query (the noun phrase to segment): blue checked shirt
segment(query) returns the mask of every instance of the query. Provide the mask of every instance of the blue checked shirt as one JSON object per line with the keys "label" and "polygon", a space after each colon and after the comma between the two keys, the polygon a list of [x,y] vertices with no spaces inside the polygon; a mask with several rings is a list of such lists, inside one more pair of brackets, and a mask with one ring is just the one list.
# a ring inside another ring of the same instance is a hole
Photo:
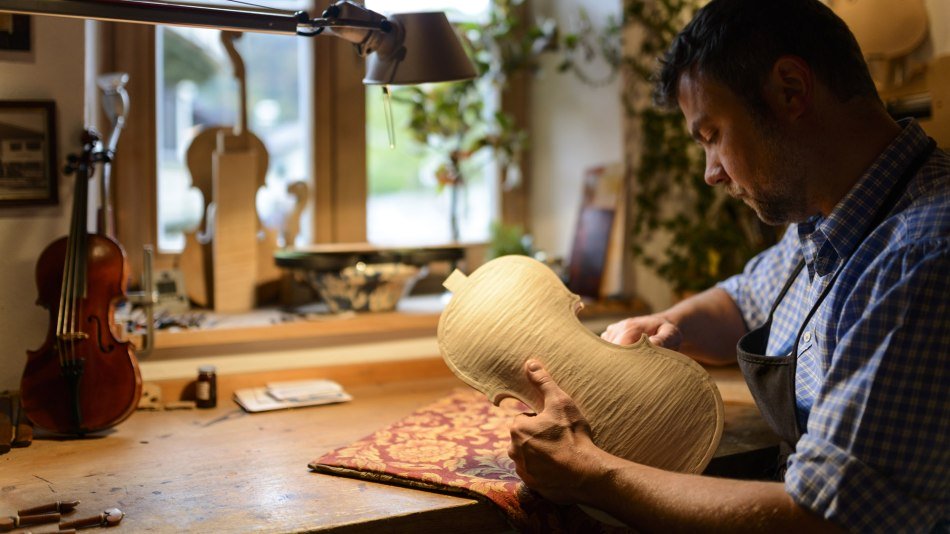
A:
{"label": "blue checked shirt", "polygon": [[844,269],[833,287],[799,338],[795,404],[803,434],[789,460],[784,487],[797,503],[854,531],[925,532],[950,527],[950,343],[950,155],[936,150],[910,183],[889,217],[861,242],[878,207],[928,141],[918,124],[910,122],[827,217],[816,216],[790,227],[781,241],[748,262],[743,272],[719,284],[735,301],[750,329],[763,325],[773,302],[797,261],[804,255],[806,265],[776,310],[768,346],[770,356],[789,354],[804,317],[837,269]]}

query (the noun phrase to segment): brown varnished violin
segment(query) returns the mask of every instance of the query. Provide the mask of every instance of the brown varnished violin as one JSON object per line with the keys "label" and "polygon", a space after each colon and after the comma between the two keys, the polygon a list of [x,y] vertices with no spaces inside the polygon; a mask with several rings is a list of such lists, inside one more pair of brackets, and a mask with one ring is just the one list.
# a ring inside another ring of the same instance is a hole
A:
{"label": "brown varnished violin", "polygon": [[91,131],[83,133],[83,153],[79,156],[71,156],[65,172],[76,176],[72,218],[69,235],[52,242],[40,255],[36,269],[36,278],[39,294],[37,303],[50,311],[50,324],[44,344],[37,351],[28,351],[28,359],[21,382],[22,404],[26,414],[37,426],[57,433],[82,435],[110,428],[126,419],[134,411],[141,393],[141,375],[131,344],[117,339],[112,330],[115,302],[125,297],[128,266],[123,248],[109,236],[87,232],[88,181],[97,162],[108,162],[108,151],[102,150],[98,135]]}

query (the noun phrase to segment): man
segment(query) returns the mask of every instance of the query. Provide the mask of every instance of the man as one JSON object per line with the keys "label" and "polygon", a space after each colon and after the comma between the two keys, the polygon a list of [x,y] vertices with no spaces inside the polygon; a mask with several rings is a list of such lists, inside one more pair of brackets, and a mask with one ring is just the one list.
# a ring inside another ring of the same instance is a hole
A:
{"label": "man", "polygon": [[857,44],[845,24],[817,0],[712,0],[678,36],[664,60],[657,91],[659,103],[679,105],[693,136],[706,152],[705,181],[743,200],[768,224],[791,223],[782,241],[750,261],[743,273],[655,315],[628,319],[610,326],[602,338],[625,345],[647,334],[652,342],[684,352],[707,364],[740,364],[759,407],[790,453],[778,466],[785,482],[731,480],[667,472],[616,458],[595,447],[582,412],[537,361],[526,362],[526,374],[544,396],[544,408],[536,416],[519,415],[512,425],[510,454],[525,484],[554,501],[583,503],[599,508],[639,530],[921,531],[946,530],[950,497],[950,371],[950,160],[913,121],[894,123],[880,101]]}

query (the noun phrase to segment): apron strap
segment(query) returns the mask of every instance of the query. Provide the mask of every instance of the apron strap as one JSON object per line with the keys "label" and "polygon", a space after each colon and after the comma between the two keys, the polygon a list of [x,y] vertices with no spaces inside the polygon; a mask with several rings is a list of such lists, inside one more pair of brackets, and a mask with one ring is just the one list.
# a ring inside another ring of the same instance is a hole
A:
{"label": "apron strap", "polygon": [[[803,256],[793,270],[772,306],[766,323],[744,335],[737,345],[738,361],[763,417],[781,439],[780,452],[776,473],[778,480],[783,479],[788,456],[794,451],[794,445],[801,436],[802,431],[798,422],[796,387],[797,362],[799,342],[807,326],[835,284],[850,258],[842,258],[832,277],[810,309],[797,332],[791,353],[783,356],[767,356],[767,346],[775,311],[799,275],[805,263]],[[937,142],[930,138],[927,146],[915,157],[879,207],[860,240],[862,243],[884,221],[898,203],[907,186],[934,151]]]}

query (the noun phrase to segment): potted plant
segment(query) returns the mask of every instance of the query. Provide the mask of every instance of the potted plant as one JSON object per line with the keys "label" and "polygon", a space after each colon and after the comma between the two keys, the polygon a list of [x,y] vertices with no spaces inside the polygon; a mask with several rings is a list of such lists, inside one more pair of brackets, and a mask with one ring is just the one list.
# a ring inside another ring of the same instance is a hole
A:
{"label": "potted plant", "polygon": [[516,126],[514,119],[500,109],[493,110],[486,106],[484,95],[493,92],[500,94],[505,88],[512,72],[537,68],[536,57],[555,40],[555,26],[550,22],[525,29],[519,15],[524,0],[497,0],[491,4],[487,21],[459,23],[457,28],[478,72],[477,79],[461,82],[392,88],[393,101],[410,105],[409,125],[414,141],[439,155],[440,161],[435,173],[436,183],[440,191],[448,188],[450,195],[450,222],[452,240],[459,239],[458,213],[460,192],[466,183],[466,177],[477,171],[484,161],[480,156],[488,152],[504,173],[506,184],[515,186],[520,180],[520,159],[527,142],[527,134]]}

